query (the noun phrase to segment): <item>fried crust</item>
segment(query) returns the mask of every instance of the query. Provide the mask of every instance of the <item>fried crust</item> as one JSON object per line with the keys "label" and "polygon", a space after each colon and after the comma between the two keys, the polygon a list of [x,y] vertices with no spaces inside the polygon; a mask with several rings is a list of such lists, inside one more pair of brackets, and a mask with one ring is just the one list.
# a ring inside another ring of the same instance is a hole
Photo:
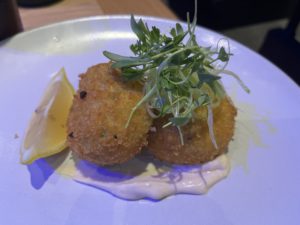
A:
{"label": "fried crust", "polygon": [[[154,127],[156,128],[149,132],[148,143],[149,141],[148,150],[157,158],[168,163],[183,164],[199,164],[207,162],[226,152],[229,143],[234,133],[235,118],[237,111],[228,96],[221,101],[220,105],[213,109],[214,129],[215,138],[218,145],[218,149],[215,148],[211,140],[206,119],[197,119],[182,127],[182,131],[184,140],[184,145],[181,145],[178,131],[176,127],[172,126],[161,128],[168,121],[166,118],[154,120]],[[207,114],[206,108],[204,108],[197,112],[198,116],[203,113]],[[154,133],[153,130],[157,130]]]}
{"label": "fried crust", "polygon": [[128,127],[124,128],[132,109],[143,96],[140,86],[135,84],[129,85],[122,82],[118,72],[111,69],[109,64],[100,64],[92,67],[84,74],[80,75],[79,89],[74,97],[68,120],[68,143],[72,151],[81,158],[101,165],[109,165],[121,163],[130,159],[140,152],[141,148],[147,144],[147,134],[152,122],[145,108],[141,107],[136,111]]}

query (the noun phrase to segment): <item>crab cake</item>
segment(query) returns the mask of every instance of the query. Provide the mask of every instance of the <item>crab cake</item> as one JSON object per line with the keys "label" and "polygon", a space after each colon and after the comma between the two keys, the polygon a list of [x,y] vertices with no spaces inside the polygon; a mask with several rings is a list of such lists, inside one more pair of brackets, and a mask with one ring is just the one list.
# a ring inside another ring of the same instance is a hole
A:
{"label": "crab cake", "polygon": [[[154,120],[154,128],[150,131],[148,140],[149,142],[148,149],[156,158],[170,163],[181,164],[195,164],[204,163],[212,160],[218,156],[226,152],[229,143],[233,136],[235,123],[235,117],[237,113],[236,109],[233,105],[229,98],[226,97],[221,101],[220,105],[213,109],[214,129],[215,138],[218,145],[218,149],[215,148],[211,140],[206,119],[197,119],[182,127],[182,131],[184,140],[184,145],[181,145],[178,131],[176,127],[172,126],[161,128],[167,122],[167,118]],[[204,108],[195,112],[199,115],[204,113],[207,114],[207,110]]]}
{"label": "crab cake", "polygon": [[127,128],[125,126],[132,109],[143,96],[141,89],[138,85],[130,85],[124,84],[121,80],[118,72],[111,69],[109,64],[99,64],[88,69],[85,74],[80,75],[79,89],[75,95],[68,119],[68,143],[71,150],[81,158],[101,165],[110,165],[124,162],[135,156],[147,142],[147,134],[152,122],[151,118],[149,117],[145,107],[140,107],[134,114]]}
{"label": "crab cake", "polygon": [[85,91],[87,90],[91,91],[92,90],[99,91],[120,92],[129,90],[130,91],[134,90],[138,91],[142,91],[143,87],[140,83],[136,82],[125,82],[123,81],[121,76],[119,75],[121,74],[119,70],[111,68],[111,63],[103,63],[90,67],[85,74],[80,74],[79,90]]}

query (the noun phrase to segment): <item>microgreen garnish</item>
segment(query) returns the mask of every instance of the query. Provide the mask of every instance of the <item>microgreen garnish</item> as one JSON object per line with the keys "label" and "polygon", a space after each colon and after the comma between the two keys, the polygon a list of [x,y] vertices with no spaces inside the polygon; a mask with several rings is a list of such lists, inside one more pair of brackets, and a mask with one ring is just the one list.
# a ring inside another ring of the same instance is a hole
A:
{"label": "microgreen garnish", "polygon": [[[154,26],[150,29],[140,18],[137,22],[132,15],[130,22],[132,30],[138,38],[137,42],[129,47],[135,56],[123,56],[106,51],[102,53],[113,62],[111,67],[121,69],[122,77],[127,81],[138,80],[143,82],[144,86],[144,96],[131,111],[126,126],[128,126],[133,115],[137,108],[145,104],[150,115],[154,118],[168,116],[170,120],[163,127],[172,125],[177,127],[180,135],[181,143],[184,144],[181,127],[187,124],[193,117],[197,108],[202,107],[207,107],[207,119],[210,136],[215,147],[217,148],[217,143],[214,136],[213,129],[212,106],[225,96],[225,92],[222,85],[219,81],[223,73],[230,75],[236,78],[243,88],[248,92],[250,91],[243,82],[233,73],[224,69],[228,62],[231,55],[229,48],[226,52],[225,47],[219,47],[219,42],[217,48],[199,46],[196,40],[195,32],[197,13],[197,1],[195,1],[195,10],[193,22],[190,23],[188,14],[188,28],[185,32],[183,28],[178,22],[170,31],[170,35],[161,34],[159,29]],[[215,63],[223,63],[223,68],[217,68]]]}

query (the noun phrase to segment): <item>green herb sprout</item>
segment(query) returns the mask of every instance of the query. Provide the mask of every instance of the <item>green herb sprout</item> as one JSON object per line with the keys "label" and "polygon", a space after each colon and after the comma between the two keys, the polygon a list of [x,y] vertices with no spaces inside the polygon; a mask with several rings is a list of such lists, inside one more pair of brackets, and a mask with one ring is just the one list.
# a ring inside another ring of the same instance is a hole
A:
{"label": "green herb sprout", "polygon": [[[161,34],[159,29],[154,26],[150,29],[140,18],[137,22],[133,16],[131,16],[131,28],[138,38],[137,42],[129,47],[135,56],[131,57],[123,56],[106,51],[102,53],[113,62],[112,67],[121,69],[122,76],[126,81],[138,80],[144,83],[144,96],[131,111],[126,126],[127,127],[133,115],[137,108],[145,104],[150,115],[154,118],[169,116],[169,121],[163,126],[166,127],[172,125],[177,127],[180,135],[181,144],[184,144],[181,127],[187,124],[193,117],[197,108],[202,107],[207,107],[207,119],[211,140],[215,147],[218,148],[214,135],[213,128],[213,120],[212,107],[220,101],[225,96],[225,92],[220,82],[221,74],[227,74],[235,77],[244,89],[248,92],[250,91],[233,72],[225,70],[227,64],[231,55],[229,45],[227,53],[224,47],[219,47],[219,42],[216,48],[199,46],[196,40],[195,32],[197,13],[197,0],[195,4],[194,22],[190,23],[188,14],[187,31],[177,22],[175,27],[170,30],[170,35]],[[222,68],[217,68],[216,63],[222,64]]]}

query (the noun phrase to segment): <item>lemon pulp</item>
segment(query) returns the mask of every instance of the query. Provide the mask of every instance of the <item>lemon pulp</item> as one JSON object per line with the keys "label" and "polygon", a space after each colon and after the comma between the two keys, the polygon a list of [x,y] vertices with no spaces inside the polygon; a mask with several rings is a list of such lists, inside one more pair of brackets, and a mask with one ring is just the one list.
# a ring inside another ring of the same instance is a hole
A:
{"label": "lemon pulp", "polygon": [[29,164],[37,159],[55,154],[65,149],[66,147],[66,143],[67,131],[66,124],[70,108],[73,100],[73,96],[75,92],[74,89],[68,80],[64,69],[61,69],[51,80],[47,87],[45,92],[38,106],[32,115],[31,120],[27,129],[24,140],[22,144],[20,153],[21,163],[25,164]]}

